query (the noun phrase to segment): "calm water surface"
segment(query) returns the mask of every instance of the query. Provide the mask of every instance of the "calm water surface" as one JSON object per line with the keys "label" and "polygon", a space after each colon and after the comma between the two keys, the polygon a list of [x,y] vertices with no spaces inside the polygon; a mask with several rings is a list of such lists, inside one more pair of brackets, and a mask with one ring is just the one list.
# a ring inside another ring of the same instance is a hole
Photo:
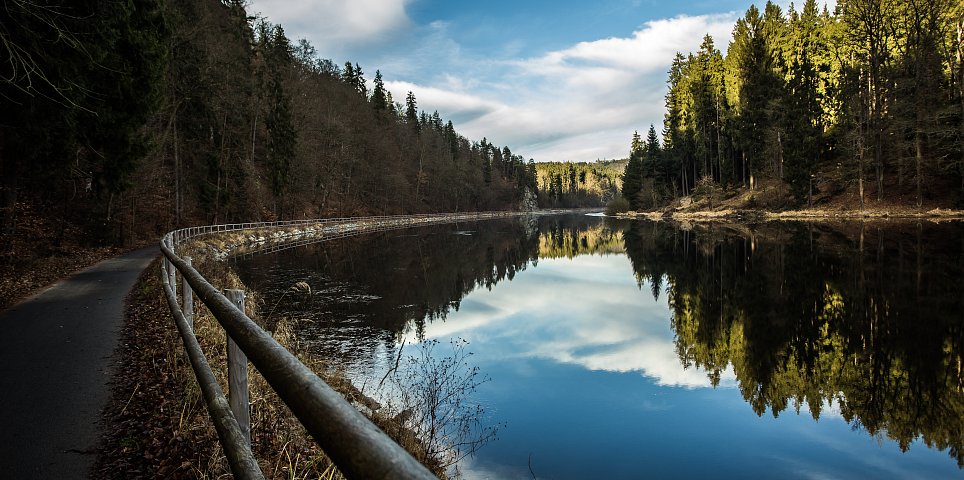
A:
{"label": "calm water surface", "polygon": [[[338,362],[358,384],[371,388],[395,360],[399,347],[431,339],[467,339],[470,363],[490,379],[470,395],[485,410],[484,422],[501,425],[497,438],[458,466],[467,478],[961,478],[964,440],[964,288],[964,228],[959,224],[770,224],[747,227],[709,227],[612,220],[588,216],[552,216],[526,220],[500,220],[384,232],[236,261],[243,281],[263,294],[270,317],[297,319],[299,333],[311,349]],[[312,286],[310,294],[288,288],[301,280]]]}

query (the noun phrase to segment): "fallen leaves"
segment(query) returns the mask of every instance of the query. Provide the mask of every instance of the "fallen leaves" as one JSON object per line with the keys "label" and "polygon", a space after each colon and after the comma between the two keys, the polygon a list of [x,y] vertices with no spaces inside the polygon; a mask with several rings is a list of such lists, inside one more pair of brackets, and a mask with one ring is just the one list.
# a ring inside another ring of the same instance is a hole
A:
{"label": "fallen leaves", "polygon": [[204,406],[196,404],[200,401],[188,388],[193,379],[178,375],[177,370],[183,359],[173,354],[172,342],[179,342],[167,305],[163,302],[158,277],[158,264],[156,260],[144,273],[128,298],[127,317],[118,349],[114,355],[112,398],[103,414],[102,454],[98,458],[92,477],[109,479],[170,478],[202,478],[226,472],[215,432],[205,417],[188,415],[185,410],[204,413]]}

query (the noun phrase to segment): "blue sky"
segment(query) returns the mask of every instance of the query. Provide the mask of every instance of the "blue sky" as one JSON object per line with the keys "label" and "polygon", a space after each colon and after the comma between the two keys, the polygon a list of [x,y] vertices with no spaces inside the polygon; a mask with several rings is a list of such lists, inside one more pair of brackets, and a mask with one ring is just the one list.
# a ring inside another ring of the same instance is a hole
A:
{"label": "blue sky", "polygon": [[370,82],[378,68],[396,101],[403,100],[407,91],[414,91],[420,108],[452,120],[462,134],[475,141],[484,136],[497,145],[508,145],[515,153],[540,161],[583,161],[626,157],[634,129],[644,133],[651,123],[661,130],[666,74],[675,51],[687,53],[698,48],[704,34],[711,33],[721,51],[726,49],[734,22],[753,3],[748,0],[703,1],[643,0],[550,1],[336,0],[252,0],[248,12],[259,12],[272,22],[281,24],[291,39],[307,38],[321,55],[342,65],[347,59],[360,64]]}

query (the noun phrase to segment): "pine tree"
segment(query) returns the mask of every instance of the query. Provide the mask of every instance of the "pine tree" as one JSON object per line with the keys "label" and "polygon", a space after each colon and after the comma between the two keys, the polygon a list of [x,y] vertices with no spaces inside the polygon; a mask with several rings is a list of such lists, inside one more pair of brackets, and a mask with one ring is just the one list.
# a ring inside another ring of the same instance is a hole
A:
{"label": "pine tree", "polygon": [[644,147],[645,151],[645,158],[643,164],[642,172],[644,177],[653,178],[656,184],[660,184],[664,181],[665,175],[663,171],[662,152],[659,139],[654,126],[650,125]]}
{"label": "pine tree", "polygon": [[367,85],[364,77],[364,73],[362,69],[358,63],[355,63],[354,72],[355,82],[354,86],[358,94],[363,98],[368,98]]}
{"label": "pine tree", "polygon": [[631,209],[635,210],[639,209],[640,203],[639,195],[642,187],[643,167],[643,157],[645,154],[645,148],[637,131],[634,133],[632,140],[629,161],[625,168],[623,176],[622,195],[630,204]]}
{"label": "pine tree", "polygon": [[681,53],[677,53],[668,74],[668,80],[669,90],[665,98],[664,131],[665,169],[671,177],[679,182],[679,193],[687,196],[694,183],[692,176],[687,175],[692,156],[692,138],[687,131],[687,119],[688,115],[685,99],[686,91],[685,76],[687,68],[687,62]]}
{"label": "pine tree", "polygon": [[807,0],[802,12],[798,15],[791,10],[791,37],[786,54],[786,62],[789,66],[785,107],[782,112],[782,126],[785,133],[785,153],[786,163],[784,179],[789,185],[797,201],[801,203],[812,196],[812,176],[815,170],[820,150],[822,130],[822,118],[819,79],[814,53],[819,50],[820,43],[817,30],[819,20],[815,0]]}
{"label": "pine tree", "polygon": [[342,70],[341,75],[341,81],[353,88],[354,88],[357,83],[357,77],[355,73],[354,65],[350,62],[346,62]]}
{"label": "pine tree", "polygon": [[778,141],[774,141],[778,134],[774,133],[775,122],[774,114],[777,109],[774,103],[782,97],[780,89],[780,80],[775,73],[774,58],[770,41],[774,34],[775,14],[769,3],[767,14],[762,16],[755,6],[751,6],[744,17],[737,22],[730,54],[737,56],[738,75],[740,81],[739,94],[739,104],[735,135],[737,143],[746,159],[752,189],[754,177],[761,175],[768,171],[768,160],[772,162],[782,156]]}
{"label": "pine tree", "polygon": [[454,128],[452,121],[448,121],[446,124],[444,133],[447,145],[448,145],[453,160],[457,160],[459,156],[459,145],[458,136]]}
{"label": "pine tree", "polygon": [[372,108],[376,111],[383,111],[387,109],[390,104],[386,95],[386,92],[382,76],[380,70],[376,70],[374,81],[374,85],[371,97]]}
{"label": "pine tree", "polygon": [[486,185],[492,183],[492,169],[491,150],[493,147],[488,143],[486,138],[484,136],[480,143],[480,147],[481,167],[483,179]]}
{"label": "pine tree", "polygon": [[406,121],[417,133],[420,129],[420,126],[418,116],[418,110],[415,96],[413,92],[409,91],[406,97],[406,106],[405,115]]}
{"label": "pine tree", "polygon": [[708,176],[718,181],[721,176],[721,151],[724,92],[723,81],[723,59],[721,53],[715,47],[712,36],[706,35],[698,53],[688,62],[689,92],[692,103],[692,128],[699,177]]}
{"label": "pine tree", "polygon": [[272,192],[278,201],[277,212],[280,216],[283,206],[280,202],[288,184],[291,166],[297,143],[297,135],[293,123],[291,111],[291,100],[284,87],[284,74],[291,66],[293,60],[290,45],[280,25],[274,27],[270,41],[266,46],[265,56],[268,73],[267,111],[265,117],[265,127],[268,134],[267,145],[268,149],[267,162]]}

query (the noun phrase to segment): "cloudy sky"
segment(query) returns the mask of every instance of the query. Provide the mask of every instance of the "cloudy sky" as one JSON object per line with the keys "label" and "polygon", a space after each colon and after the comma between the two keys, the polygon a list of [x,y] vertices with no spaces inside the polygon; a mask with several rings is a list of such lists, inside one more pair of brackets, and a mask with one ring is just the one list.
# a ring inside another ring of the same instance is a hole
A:
{"label": "cloudy sky", "polygon": [[484,137],[498,145],[508,145],[514,152],[539,161],[588,161],[605,158],[625,158],[634,129],[644,133],[651,123],[661,129],[666,72],[675,53],[696,51],[705,33],[711,34],[722,51],[726,49],[734,22],[751,5],[749,0],[682,1],[660,0],[599,0],[589,1],[503,0],[469,2],[445,0],[252,0],[248,11],[260,13],[273,23],[281,23],[290,39],[308,38],[322,56],[341,64],[348,60],[359,63],[370,81],[378,68],[396,100],[403,100],[407,91],[415,92],[419,107],[453,121],[460,133],[476,141]]}

